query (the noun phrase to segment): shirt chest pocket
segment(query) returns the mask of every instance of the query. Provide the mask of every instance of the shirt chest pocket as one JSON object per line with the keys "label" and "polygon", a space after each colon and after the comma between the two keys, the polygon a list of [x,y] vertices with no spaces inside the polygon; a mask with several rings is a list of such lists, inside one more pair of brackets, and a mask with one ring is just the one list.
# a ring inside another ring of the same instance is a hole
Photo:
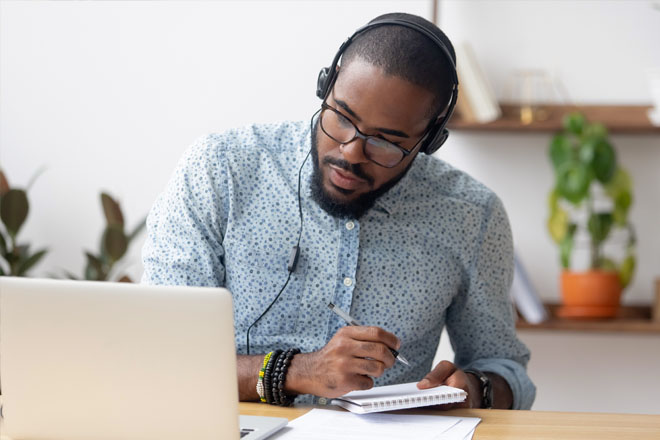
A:
{"label": "shirt chest pocket", "polygon": [[[290,334],[295,332],[300,308],[301,290],[293,275],[291,280],[285,285],[288,275],[286,257],[280,256],[281,252],[272,249],[267,240],[261,243],[253,242],[232,243],[225,240],[226,262],[226,287],[233,293],[235,328],[237,334],[244,333],[255,321],[250,333],[250,337],[259,335],[270,336]],[[259,318],[265,312],[264,317]],[[275,299],[280,292],[279,298]]]}

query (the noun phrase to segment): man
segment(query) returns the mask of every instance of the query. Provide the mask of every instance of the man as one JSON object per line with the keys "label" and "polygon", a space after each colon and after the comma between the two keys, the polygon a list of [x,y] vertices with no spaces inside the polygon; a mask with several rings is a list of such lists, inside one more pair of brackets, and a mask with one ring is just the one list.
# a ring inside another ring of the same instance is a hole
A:
{"label": "man", "polygon": [[[319,92],[324,102],[309,127],[305,122],[255,126],[203,138],[184,155],[166,191],[159,197],[148,218],[149,237],[144,249],[145,283],[227,286],[234,298],[240,400],[272,400],[264,375],[277,382],[272,357],[277,357],[284,371],[280,378],[282,395],[300,402],[326,403],[326,399],[377,385],[417,381],[420,389],[445,384],[467,390],[469,399],[453,406],[512,408],[530,408],[536,391],[524,370],[530,354],[516,336],[508,293],[512,276],[512,241],[508,220],[500,200],[488,189],[430,154],[444,142],[444,127],[456,101],[455,56],[449,39],[427,20],[407,14],[387,14],[374,20],[342,47],[330,70],[321,73]],[[431,366],[445,324],[456,354],[455,363],[447,361]],[[327,308],[329,301],[348,312],[364,326],[349,326]],[[396,362],[392,350],[399,350],[411,364]],[[293,348],[302,351],[274,352]]]}

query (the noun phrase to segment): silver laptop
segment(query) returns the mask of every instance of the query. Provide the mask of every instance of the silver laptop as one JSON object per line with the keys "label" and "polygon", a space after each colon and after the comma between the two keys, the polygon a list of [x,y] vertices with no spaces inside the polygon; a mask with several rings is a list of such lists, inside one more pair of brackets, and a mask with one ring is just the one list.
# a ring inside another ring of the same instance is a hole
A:
{"label": "silver laptop", "polygon": [[247,436],[239,432],[238,396],[231,293],[220,288],[146,286],[122,283],[26,279],[0,277],[0,384],[2,395],[2,435],[12,438],[85,439],[263,439],[284,426],[287,419],[264,417],[245,417]]}

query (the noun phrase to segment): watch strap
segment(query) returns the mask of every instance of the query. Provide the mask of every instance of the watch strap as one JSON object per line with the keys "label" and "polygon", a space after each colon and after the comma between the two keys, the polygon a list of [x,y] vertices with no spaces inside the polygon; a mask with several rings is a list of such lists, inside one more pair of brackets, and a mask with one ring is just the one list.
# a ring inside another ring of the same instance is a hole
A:
{"label": "watch strap", "polygon": [[481,386],[482,397],[481,402],[481,408],[485,408],[488,409],[492,408],[493,402],[493,392],[492,383],[489,377],[483,372],[479,370],[473,369],[467,369],[463,372],[472,374],[478,378],[480,382]]}

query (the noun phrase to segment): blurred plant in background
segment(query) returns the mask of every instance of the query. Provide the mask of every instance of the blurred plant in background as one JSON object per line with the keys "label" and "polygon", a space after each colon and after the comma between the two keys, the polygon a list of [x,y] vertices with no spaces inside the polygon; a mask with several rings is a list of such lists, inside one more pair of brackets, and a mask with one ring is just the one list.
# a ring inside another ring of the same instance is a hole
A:
{"label": "blurred plant in background", "polygon": [[[574,238],[578,225],[575,213],[581,211],[586,213],[586,224],[584,225],[590,236],[590,269],[595,270],[617,272],[623,289],[629,284],[633,276],[635,267],[635,247],[636,239],[633,228],[628,219],[628,214],[633,200],[631,179],[629,174],[618,164],[615,151],[609,141],[606,128],[601,123],[589,123],[581,113],[570,113],[563,119],[564,130],[553,137],[550,146],[550,156],[555,172],[555,185],[549,196],[549,208],[548,229],[553,239],[559,246],[562,267],[566,270],[570,269],[571,255],[574,245]],[[617,262],[603,253],[603,246],[615,227],[626,231],[627,238],[623,259]]]}
{"label": "blurred plant in background", "polygon": [[42,259],[47,252],[47,249],[42,249],[33,254],[29,252],[30,245],[24,242],[18,244],[17,236],[29,213],[29,204],[27,196],[27,192],[43,169],[33,176],[26,189],[11,188],[4,173],[0,169],[0,216],[2,227],[0,231],[0,276],[23,276]]}
{"label": "blurred plant in background", "polygon": [[[87,263],[84,272],[84,280],[107,281],[113,279],[122,282],[133,282],[126,274],[114,274],[112,273],[117,264],[125,255],[130,244],[135,238],[145,227],[146,219],[145,217],[128,235],[125,231],[124,218],[119,203],[106,193],[101,193],[101,201],[106,221],[106,226],[101,237],[100,250],[99,254],[94,254],[88,251],[85,252]],[[76,275],[66,272],[67,277],[71,279],[77,279]]]}

